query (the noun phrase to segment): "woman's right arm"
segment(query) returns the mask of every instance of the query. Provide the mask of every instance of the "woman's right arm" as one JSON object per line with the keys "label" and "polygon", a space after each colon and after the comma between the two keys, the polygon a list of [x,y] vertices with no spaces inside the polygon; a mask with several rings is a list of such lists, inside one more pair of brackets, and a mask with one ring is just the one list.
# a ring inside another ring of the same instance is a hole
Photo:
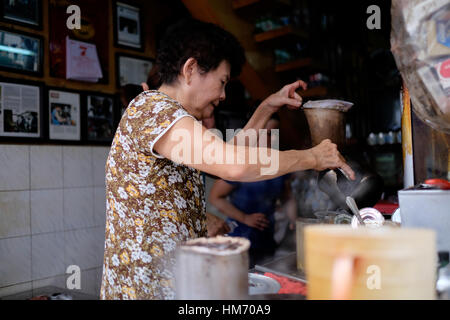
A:
{"label": "woman's right arm", "polygon": [[269,222],[263,213],[258,213],[246,214],[234,206],[226,197],[233,191],[233,186],[226,182],[218,178],[215,182],[210,192],[209,198],[209,202],[217,209],[228,217],[247,225],[258,229],[262,230],[268,226]]}
{"label": "woman's right arm", "polygon": [[327,140],[313,148],[306,150],[298,150],[280,151],[269,148],[238,146],[224,142],[221,138],[205,128],[201,123],[190,117],[184,117],[179,120],[161,137],[155,142],[153,148],[157,153],[175,162],[180,163],[221,178],[225,180],[250,182],[271,179],[292,172],[311,169],[320,170],[340,167],[353,179],[354,173],[337,150],[336,145]]}

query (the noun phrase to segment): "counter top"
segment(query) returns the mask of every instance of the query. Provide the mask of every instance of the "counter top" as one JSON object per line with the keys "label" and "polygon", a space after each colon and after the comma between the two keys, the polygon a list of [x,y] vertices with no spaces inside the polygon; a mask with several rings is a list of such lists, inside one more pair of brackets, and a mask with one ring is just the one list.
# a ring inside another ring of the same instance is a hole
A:
{"label": "counter top", "polygon": [[260,272],[268,272],[272,273],[289,278],[290,279],[306,283],[306,277],[303,271],[297,270],[297,266],[296,251],[285,256],[264,264],[262,265],[256,265],[254,269]]}
{"label": "counter top", "polygon": [[65,294],[71,296],[73,300],[98,300],[98,298],[92,295],[87,294],[78,292],[75,290],[70,290],[52,286],[44,287],[26,291],[19,293],[3,297],[0,298],[0,300],[27,300],[33,297],[42,296],[51,296],[52,294],[59,293]]}

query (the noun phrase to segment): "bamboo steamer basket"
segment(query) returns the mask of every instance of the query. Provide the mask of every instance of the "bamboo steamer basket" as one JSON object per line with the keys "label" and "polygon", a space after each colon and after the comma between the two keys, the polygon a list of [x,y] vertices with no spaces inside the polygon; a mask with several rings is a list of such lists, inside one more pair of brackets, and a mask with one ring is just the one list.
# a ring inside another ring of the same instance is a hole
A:
{"label": "bamboo steamer basket", "polygon": [[435,244],[436,238],[434,231],[427,229],[398,228],[384,227],[376,229],[364,228],[353,229],[349,226],[335,225],[318,225],[305,227],[305,255],[306,273],[308,284],[308,299],[318,300],[325,299],[353,299],[357,300],[382,299],[392,300],[397,299],[435,299],[435,292],[437,257]]}

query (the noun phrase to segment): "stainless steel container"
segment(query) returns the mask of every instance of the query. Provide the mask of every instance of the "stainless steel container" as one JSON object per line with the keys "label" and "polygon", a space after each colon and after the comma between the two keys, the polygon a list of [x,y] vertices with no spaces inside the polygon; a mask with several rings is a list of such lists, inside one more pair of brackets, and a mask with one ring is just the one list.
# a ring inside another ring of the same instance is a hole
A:
{"label": "stainless steel container", "polygon": [[248,250],[250,246],[250,241],[244,238],[236,237],[225,237],[219,236],[212,238],[201,238],[190,240],[177,248],[176,285],[176,295],[177,299],[186,300],[209,300],[248,299]]}
{"label": "stainless steel container", "polygon": [[401,222],[401,227],[412,227],[429,228],[435,230],[437,237],[437,242],[436,246],[438,251],[450,251],[450,190],[428,189],[421,190],[415,189],[407,189],[398,191],[400,208]]}

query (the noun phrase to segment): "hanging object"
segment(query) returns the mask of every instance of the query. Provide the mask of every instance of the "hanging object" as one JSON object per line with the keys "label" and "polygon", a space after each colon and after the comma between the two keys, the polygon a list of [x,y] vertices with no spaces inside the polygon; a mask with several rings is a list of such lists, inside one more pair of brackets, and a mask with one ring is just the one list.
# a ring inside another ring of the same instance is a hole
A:
{"label": "hanging object", "polygon": [[392,21],[391,40],[391,50],[394,56],[397,66],[410,93],[413,110],[422,121],[435,129],[450,133],[450,35],[449,31],[450,25],[450,3],[446,0],[393,0],[391,10]]}

